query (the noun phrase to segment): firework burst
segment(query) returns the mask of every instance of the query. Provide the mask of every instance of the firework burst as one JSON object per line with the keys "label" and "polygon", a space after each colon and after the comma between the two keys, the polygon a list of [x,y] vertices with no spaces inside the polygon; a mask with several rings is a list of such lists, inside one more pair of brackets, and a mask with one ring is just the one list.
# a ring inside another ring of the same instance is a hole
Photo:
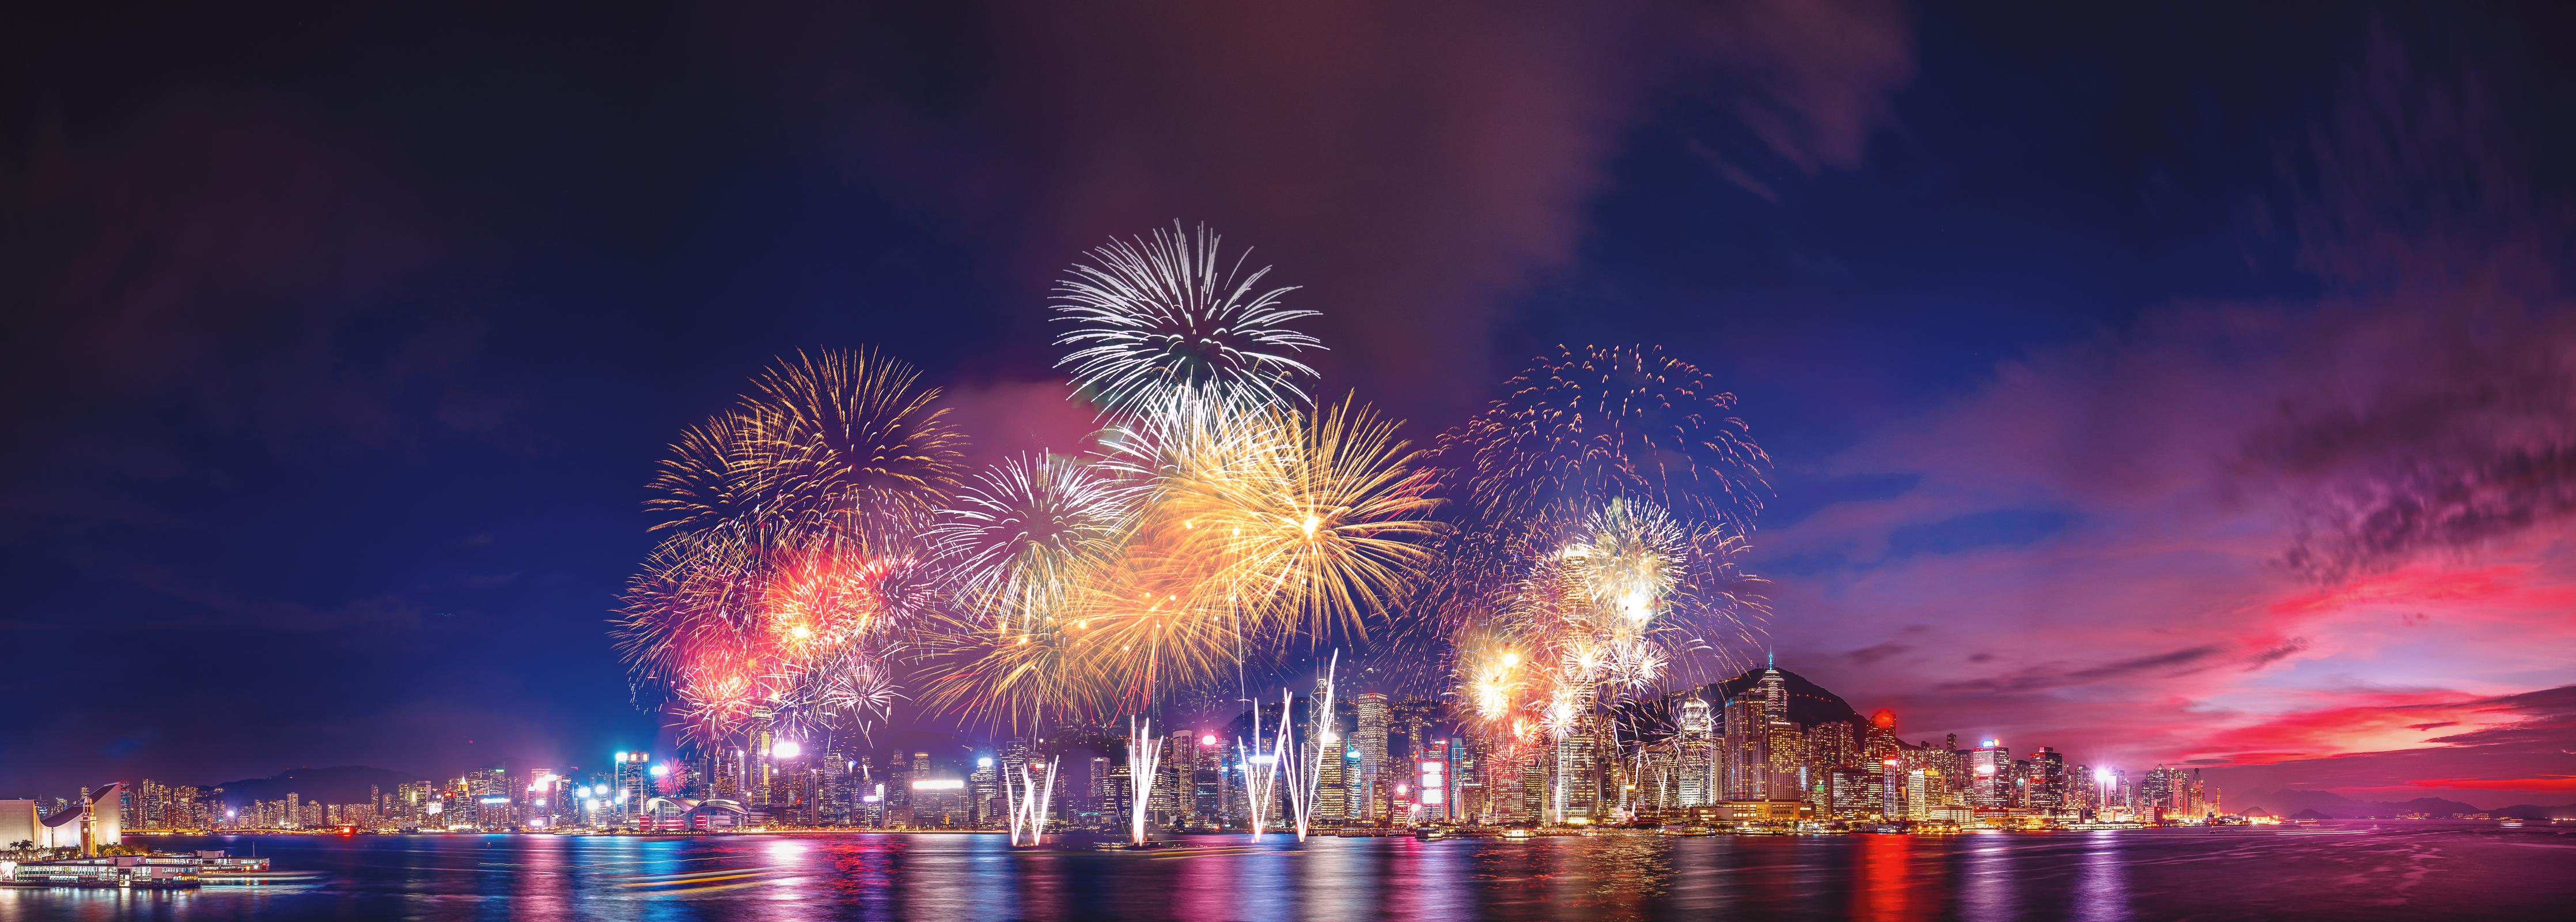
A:
{"label": "firework burst", "polygon": [[1470,478],[1468,494],[1478,508],[1506,517],[1527,517],[1548,503],[1569,499],[1584,502],[1630,497],[1676,511],[1690,519],[1730,521],[1743,528],[1760,512],[1770,460],[1734,412],[1737,399],[1694,365],[1664,355],[1660,347],[1592,347],[1561,347],[1503,385],[1508,395],[1444,440]]}
{"label": "firework burst", "polygon": [[738,423],[766,444],[759,453],[778,468],[769,481],[778,498],[773,513],[812,519],[857,514],[918,514],[937,508],[960,484],[963,439],[936,404],[938,389],[917,387],[919,372],[913,366],[870,349],[822,351],[779,360],[753,380],[754,391],[743,399]]}
{"label": "firework burst", "polygon": [[763,714],[791,732],[864,728],[900,697],[892,662],[942,599],[929,548],[922,543],[929,511],[956,484],[959,439],[911,367],[868,350],[826,352],[783,359],[757,377],[737,408],[684,433],[655,473],[647,506],[667,535],[626,591],[613,631],[637,689],[659,696],[694,744],[716,744]]}
{"label": "firework burst", "polygon": [[1323,348],[1318,340],[1287,325],[1318,312],[1283,307],[1281,301],[1294,287],[1259,288],[1270,268],[1242,272],[1249,250],[1227,263],[1219,257],[1221,239],[1201,226],[1193,236],[1176,224],[1169,230],[1096,248],[1053,291],[1058,318],[1075,324],[1056,343],[1076,348],[1058,366],[1071,366],[1074,382],[1114,417],[1147,417],[1188,399],[1212,399],[1225,404],[1277,407],[1305,403],[1304,382],[1315,378],[1315,370],[1292,357],[1293,352]]}
{"label": "firework burst", "polygon": [[1115,556],[1133,515],[1135,494],[1090,465],[1061,455],[1016,458],[974,478],[940,514],[932,533],[943,562],[959,586],[963,606],[991,613],[1002,627],[1051,620],[1062,612],[1073,583]]}
{"label": "firework burst", "polygon": [[1432,519],[1432,472],[1414,465],[1421,454],[1395,435],[1399,425],[1348,399],[1311,414],[1269,414],[1241,428],[1249,445],[1207,462],[1168,500],[1183,523],[1187,550],[1222,562],[1214,581],[1271,636],[1301,635],[1318,644],[1338,630],[1365,638],[1368,615],[1384,612],[1427,561],[1444,525]]}

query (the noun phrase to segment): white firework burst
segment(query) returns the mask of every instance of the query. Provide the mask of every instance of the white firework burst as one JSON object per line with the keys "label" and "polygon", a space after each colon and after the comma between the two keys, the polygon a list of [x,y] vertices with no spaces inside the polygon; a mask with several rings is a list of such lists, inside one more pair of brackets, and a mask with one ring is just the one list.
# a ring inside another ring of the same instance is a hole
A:
{"label": "white firework burst", "polygon": [[1242,274],[1246,251],[1229,264],[1219,262],[1220,238],[1201,225],[1195,234],[1184,233],[1177,220],[1169,231],[1156,229],[1149,239],[1114,240],[1090,252],[1090,262],[1076,264],[1054,290],[1054,311],[1076,326],[1058,338],[1057,344],[1076,347],[1057,367],[1071,366],[1075,385],[1090,392],[1108,414],[1133,418],[1151,416],[1181,401],[1203,397],[1228,403],[1284,407],[1309,402],[1303,384],[1317,373],[1290,353],[1323,347],[1317,338],[1286,326],[1318,312],[1284,307],[1280,301],[1295,286],[1256,289],[1269,267]]}
{"label": "white firework burst", "polygon": [[969,606],[995,614],[1004,626],[1046,617],[1062,608],[1070,582],[1082,571],[1106,561],[1116,551],[1133,509],[1133,494],[1089,465],[1062,455],[1044,455],[1013,458],[976,477],[960,491],[932,529],[932,540]]}

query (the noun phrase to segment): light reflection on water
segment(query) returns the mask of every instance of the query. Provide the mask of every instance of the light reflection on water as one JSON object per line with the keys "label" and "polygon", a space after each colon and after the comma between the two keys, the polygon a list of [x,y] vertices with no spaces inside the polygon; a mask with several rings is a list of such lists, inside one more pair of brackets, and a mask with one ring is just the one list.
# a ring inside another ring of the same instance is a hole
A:
{"label": "light reflection on water", "polygon": [[2110,922],[2128,919],[2126,881],[2121,835],[2113,831],[2099,831],[2088,834],[2071,916],[2084,922]]}
{"label": "light reflection on water", "polygon": [[[1492,918],[1606,919],[1732,916],[1899,919],[2150,918],[2260,918],[2291,914],[2387,919],[2549,917],[2576,893],[2576,827],[2509,828],[2428,822],[2341,836],[2295,836],[2276,830],[2169,830],[1934,837],[1561,837],[1525,841],[1320,838],[1300,846],[1289,837],[1197,836],[1176,852],[1116,853],[1011,850],[1000,835],[831,835],[651,839],[571,836],[279,837],[201,843],[276,857],[281,868],[322,871],[323,882],[311,886],[166,893],[0,889],[0,920],[154,918],[158,920],[402,918],[432,920],[625,918],[650,920],[854,918],[867,919],[1177,918],[1239,919]],[[2427,869],[2404,877],[2373,872],[2390,866]]]}

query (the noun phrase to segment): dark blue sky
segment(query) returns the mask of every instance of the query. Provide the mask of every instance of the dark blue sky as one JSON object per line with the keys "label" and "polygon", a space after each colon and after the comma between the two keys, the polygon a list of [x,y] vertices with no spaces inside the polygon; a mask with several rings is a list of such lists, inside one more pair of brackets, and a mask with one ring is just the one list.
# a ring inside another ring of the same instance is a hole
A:
{"label": "dark blue sky", "polygon": [[[1061,403],[1043,291],[1081,248],[1180,218],[1253,246],[1322,318],[1327,391],[1354,389],[1433,435],[1548,344],[1659,342],[1740,390],[1746,419],[1780,463],[1769,570],[1784,581],[1774,643],[1853,704],[1930,707],[1923,733],[1992,731],[2030,701],[1959,705],[1943,681],[2033,691],[2064,711],[2180,695],[2225,703],[2202,729],[2274,726],[2355,688],[2448,694],[2451,705],[2568,684],[2568,659],[2390,675],[2362,665],[2174,691],[2184,674],[2110,669],[2185,641],[2152,637],[2012,648],[2024,624],[1984,608],[2067,610],[2057,589],[2102,585],[2085,533],[2151,534],[2135,503],[2063,476],[1954,478],[2006,416],[2078,442],[2206,443],[2184,463],[2234,473],[2253,436],[2108,398],[2141,381],[2228,395],[2231,419],[2298,404],[2302,369],[2355,370],[2371,325],[2472,313],[2450,299],[2493,251],[2521,254],[2512,274],[2565,252],[2567,126],[2563,11],[2498,5],[2445,13],[2343,4],[2070,11],[2051,4],[1905,5],[1656,6],[1587,15],[1315,5],[1293,13],[1062,13],[974,6],[765,19],[694,10],[210,9],[151,15],[60,8],[13,32],[0,139],[9,347],[0,621],[11,729],[0,737],[0,794],[145,775],[211,782],[302,764],[366,763],[431,774],[509,758],[575,763],[656,742],[656,720],[632,705],[602,621],[647,544],[640,486],[663,445],[781,351],[873,344],[915,361],[951,393],[984,459],[1058,440],[1080,420]],[[2210,584],[2257,586],[2217,599],[2176,592],[2153,565],[2120,571],[2162,612],[2222,625],[2251,601],[2309,589],[2264,564],[2301,531],[2236,481],[2192,487],[2218,516],[2168,537],[2254,536]],[[2498,539],[2427,560],[2507,567],[2535,593],[2566,584],[2559,507],[2543,504]],[[1999,726],[2146,758],[2277,764],[2175,729],[2124,742],[2071,716]],[[2541,270],[2528,298],[2479,314],[2502,342],[2550,313],[2564,287]],[[2297,626],[2212,646],[2301,650],[2378,662]],[[2124,484],[2193,479],[2120,462],[2070,464]],[[2008,398],[2020,392],[2099,397],[2058,417]],[[1943,601],[1939,616],[1872,608],[1881,594]],[[2502,641],[2466,639],[2460,663]]]}

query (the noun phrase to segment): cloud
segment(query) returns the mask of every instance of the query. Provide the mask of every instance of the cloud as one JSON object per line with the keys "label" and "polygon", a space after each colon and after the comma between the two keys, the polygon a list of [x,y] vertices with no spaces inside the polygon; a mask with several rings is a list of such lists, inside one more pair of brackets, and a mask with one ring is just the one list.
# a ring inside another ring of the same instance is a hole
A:
{"label": "cloud", "polygon": [[[2576,515],[2576,297],[2557,268],[2572,240],[2559,198],[2497,193],[2515,188],[2510,126],[2461,122],[2467,133],[2437,131],[2439,102],[2385,99],[2415,86],[2465,99],[2437,79],[2365,55],[2304,164],[2299,250],[2321,294],[2307,302],[2178,299],[2121,325],[2003,359],[1973,385],[1869,430],[1819,465],[1818,477],[1907,484],[1900,492],[1841,500],[1758,537],[1756,570],[1777,559],[1801,565],[1773,582],[1774,634],[1785,647],[1842,651],[1882,639],[1894,625],[1935,624],[1937,632],[1904,640],[1915,651],[1821,680],[1864,709],[1888,705],[1922,729],[2050,744],[2091,765],[2193,762],[2293,783],[2292,767],[2349,784],[2408,778],[2539,778],[2569,737],[2509,694],[2576,680],[2564,651],[2576,647],[2576,547],[2566,539]],[[2446,168],[2480,175],[2431,181],[2420,174]],[[2387,110],[2404,116],[2396,126],[2365,124]],[[2458,756],[2486,752],[2495,764],[2470,767]]]}
{"label": "cloud", "polygon": [[1869,666],[1881,660],[1904,653],[1913,648],[1909,645],[1891,641],[1847,652],[1844,656],[1857,666]]}
{"label": "cloud", "polygon": [[[852,128],[850,157],[865,179],[982,240],[1009,241],[1003,261],[1020,286],[1041,288],[1082,249],[1177,220],[1206,223],[1278,268],[1272,279],[1303,286],[1293,306],[1321,309],[1328,364],[1369,393],[1396,394],[1405,416],[1454,415],[1484,392],[1489,335],[1511,294],[1572,259],[1590,201],[1628,133],[1667,106],[1688,101],[1714,110],[1743,133],[1725,152],[1736,168],[1812,172],[1858,165],[1914,68],[1911,24],[1898,4],[1876,0],[1503,6],[1324,1],[1269,5],[1122,2],[1015,8],[1012,15],[944,25],[941,39],[973,50],[922,60],[906,45],[920,23],[790,24],[796,42],[885,34],[883,53],[836,54],[880,65],[824,83],[805,69],[750,73],[753,95],[798,97]],[[755,35],[772,60],[778,34]]]}
{"label": "cloud", "polygon": [[2309,639],[2304,637],[2293,637],[2275,646],[2257,653],[2246,667],[2247,671],[2254,671],[2305,651],[2312,645]]}
{"label": "cloud", "polygon": [[2085,667],[2071,669],[2058,662],[2024,669],[2010,675],[1949,682],[1939,685],[1941,691],[1998,692],[2027,692],[2083,685],[2146,674],[2170,674],[2221,654],[2225,648],[2217,645],[2203,645]]}
{"label": "cloud", "polygon": [[425,610],[408,599],[391,594],[355,599],[324,609],[295,602],[246,598],[212,583],[188,577],[166,567],[136,565],[125,568],[123,575],[132,583],[166,596],[202,607],[203,614],[141,625],[145,630],[181,627],[205,627],[293,632],[326,632],[356,629],[416,626]]}

